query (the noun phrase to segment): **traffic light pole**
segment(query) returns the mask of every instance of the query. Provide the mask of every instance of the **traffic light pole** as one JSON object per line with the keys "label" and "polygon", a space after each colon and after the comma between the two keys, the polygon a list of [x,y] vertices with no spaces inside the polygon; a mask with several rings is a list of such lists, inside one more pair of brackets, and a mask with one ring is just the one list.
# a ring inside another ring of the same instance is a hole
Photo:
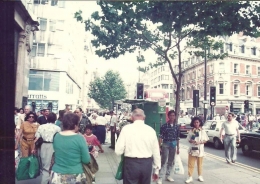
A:
{"label": "traffic light pole", "polygon": [[[208,100],[207,99],[207,60],[206,56],[207,58],[206,53],[206,46],[204,51],[205,51],[204,69],[204,101]],[[206,105],[204,102],[204,123],[206,120],[207,112]]]}

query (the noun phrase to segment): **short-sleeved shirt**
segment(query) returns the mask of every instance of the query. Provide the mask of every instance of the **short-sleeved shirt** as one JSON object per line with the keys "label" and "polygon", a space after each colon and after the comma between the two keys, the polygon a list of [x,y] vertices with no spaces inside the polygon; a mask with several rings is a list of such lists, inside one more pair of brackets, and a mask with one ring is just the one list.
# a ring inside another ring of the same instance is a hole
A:
{"label": "short-sleeved shirt", "polygon": [[225,133],[226,134],[230,134],[230,135],[234,134],[235,135],[237,134],[237,130],[239,127],[239,123],[237,121],[233,120],[230,122],[227,121],[222,124],[222,128],[224,129]]}
{"label": "short-sleeved shirt", "polygon": [[44,141],[51,142],[53,142],[53,138],[54,134],[61,131],[61,128],[56,125],[52,123],[46,123],[48,124],[40,125],[35,135],[37,138],[42,137]]}
{"label": "short-sleeved shirt", "polygon": [[21,131],[22,129],[22,132],[23,136],[27,139],[33,139],[35,138],[35,134],[37,130],[40,125],[41,124],[39,124],[35,122],[36,123],[31,123],[27,121],[26,121],[22,123],[20,129]]}
{"label": "short-sleeved shirt", "polygon": [[162,141],[165,142],[170,142],[176,140],[180,140],[180,132],[179,125],[175,124],[177,123],[172,124],[168,123],[166,123],[162,125],[160,129],[160,133],[159,137],[164,140]]}

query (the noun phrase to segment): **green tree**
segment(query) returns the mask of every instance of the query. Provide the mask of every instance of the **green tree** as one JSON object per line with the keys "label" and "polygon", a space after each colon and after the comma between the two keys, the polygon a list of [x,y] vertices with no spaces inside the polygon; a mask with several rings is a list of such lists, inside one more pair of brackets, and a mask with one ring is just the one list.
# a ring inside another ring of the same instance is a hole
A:
{"label": "green tree", "polygon": [[[254,36],[258,34],[258,29],[260,22],[258,16],[259,6],[256,2],[222,1],[214,1],[193,2],[187,1],[171,2],[149,1],[115,2],[101,1],[98,3],[101,8],[102,13],[96,12],[92,14],[91,19],[85,20],[86,30],[91,32],[95,37],[92,41],[92,45],[97,48],[95,52],[97,55],[106,59],[115,58],[125,54],[126,52],[133,53],[138,49],[145,50],[151,49],[158,57],[155,63],[149,63],[147,67],[139,69],[144,72],[152,68],[163,64],[168,63],[171,74],[177,86],[175,96],[176,101],[175,110],[179,113],[180,105],[180,101],[179,97],[180,93],[181,81],[184,72],[181,64],[183,60],[183,52],[189,45],[198,48],[197,54],[203,56],[202,49],[210,48],[216,50],[224,46],[222,42],[215,43],[209,36],[214,37],[223,35],[228,36],[242,31],[247,35]],[[208,54],[207,58],[212,59],[223,59],[227,54],[214,54],[217,52],[212,52]],[[75,17],[78,21],[82,21],[81,12],[76,12]],[[144,62],[145,58],[142,55],[137,58],[138,62]],[[173,62],[178,66],[178,71],[174,70]]]}
{"label": "green tree", "polygon": [[116,100],[120,100],[125,98],[127,93],[122,79],[121,78],[119,73],[111,70],[108,70],[103,77],[98,77],[93,80],[89,85],[89,89],[88,96],[96,101],[101,108],[108,109],[113,109],[114,104]]}

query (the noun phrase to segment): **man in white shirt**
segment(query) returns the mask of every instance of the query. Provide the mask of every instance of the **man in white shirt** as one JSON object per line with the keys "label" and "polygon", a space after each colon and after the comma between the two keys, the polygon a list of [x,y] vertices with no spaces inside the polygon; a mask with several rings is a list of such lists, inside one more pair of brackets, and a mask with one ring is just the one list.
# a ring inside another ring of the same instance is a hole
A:
{"label": "man in white shirt", "polygon": [[115,151],[116,155],[120,155],[124,154],[123,182],[125,184],[141,183],[142,184],[151,184],[151,175],[153,167],[157,171],[154,178],[158,178],[158,173],[161,166],[160,152],[157,138],[156,133],[152,128],[144,123],[145,115],[143,110],[139,109],[134,109],[132,116],[134,123],[128,125],[123,128],[119,138],[116,144]]}
{"label": "man in white shirt", "polygon": [[110,111],[110,117],[111,115],[110,124],[111,140],[111,146],[108,148],[115,149],[115,135],[116,131],[117,119],[116,114],[115,116],[113,111]]}
{"label": "man in white shirt", "polygon": [[[220,139],[223,143],[222,132],[225,131],[224,141],[225,155],[227,163],[231,163],[229,162],[235,163],[237,156],[236,139],[238,135],[238,140],[240,143],[240,135],[239,128],[239,124],[236,120],[232,119],[234,118],[234,114],[233,113],[229,113],[227,117],[227,121],[222,124],[222,127],[220,133]],[[231,148],[231,152],[230,154],[230,150]]]}
{"label": "man in white shirt", "polygon": [[24,114],[19,114],[19,117],[17,122],[16,129],[19,131],[21,125],[24,121],[26,114],[28,114],[31,110],[31,106],[30,105],[26,105],[24,108]]}

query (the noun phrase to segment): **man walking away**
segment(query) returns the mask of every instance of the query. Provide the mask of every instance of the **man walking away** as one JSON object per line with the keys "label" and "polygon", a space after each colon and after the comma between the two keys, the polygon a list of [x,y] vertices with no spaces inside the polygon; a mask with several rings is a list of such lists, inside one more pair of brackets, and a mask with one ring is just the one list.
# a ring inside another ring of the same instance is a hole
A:
{"label": "man walking away", "polygon": [[157,143],[157,139],[156,132],[149,126],[144,123],[145,115],[143,110],[139,109],[134,109],[132,116],[134,123],[128,125],[123,128],[115,147],[115,152],[118,156],[124,154],[125,158],[124,157],[123,180],[123,184],[151,184],[151,177],[153,166],[157,173],[161,166],[160,159],[160,155],[159,146]]}
{"label": "man walking away", "polygon": [[[162,184],[162,178],[165,173],[165,169],[166,171],[166,180],[172,182],[175,180],[170,176],[174,164],[174,160],[176,151],[176,145],[177,147],[177,154],[179,154],[179,149],[180,131],[179,127],[177,124],[175,120],[176,115],[174,110],[170,110],[167,115],[168,115],[169,121],[161,126],[160,131],[160,135],[159,144],[161,147],[162,154],[161,155],[161,167],[162,167],[159,174],[159,179],[156,184]],[[167,171],[166,168],[166,162],[168,159],[167,166]]]}
{"label": "man walking away", "polygon": [[[240,140],[239,125],[237,121],[233,120],[234,115],[233,113],[229,113],[227,117],[228,120],[222,124],[222,127],[220,133],[220,139],[223,143],[222,132],[225,131],[224,141],[225,155],[227,163],[231,163],[229,162],[235,163],[235,162],[237,158],[236,138],[238,135],[238,140],[240,143]],[[230,150],[231,148],[231,152],[230,154]]]}

